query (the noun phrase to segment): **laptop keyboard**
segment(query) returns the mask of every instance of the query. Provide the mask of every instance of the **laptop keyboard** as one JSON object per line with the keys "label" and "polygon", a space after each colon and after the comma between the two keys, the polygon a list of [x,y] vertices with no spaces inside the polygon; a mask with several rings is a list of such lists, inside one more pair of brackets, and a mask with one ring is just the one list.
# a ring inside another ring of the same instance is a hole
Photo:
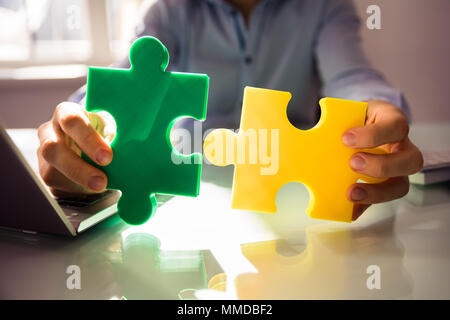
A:
{"label": "laptop keyboard", "polygon": [[97,194],[93,194],[85,195],[81,197],[73,198],[56,198],[57,201],[60,206],[64,207],[81,208],[85,207],[90,206],[111,195],[114,191],[112,190],[108,190],[104,192]]}
{"label": "laptop keyboard", "polygon": [[424,167],[422,171],[441,168],[450,167],[450,149],[443,149],[441,150],[425,151],[423,152],[424,160]]}
{"label": "laptop keyboard", "polygon": [[[108,190],[99,194],[91,194],[79,197],[55,198],[63,210],[66,216],[75,229],[77,230],[81,222],[102,210],[114,204],[120,196],[120,192],[113,190]],[[158,206],[162,205],[174,197],[170,195],[156,195]]]}
{"label": "laptop keyboard", "polygon": [[[60,206],[64,207],[75,208],[82,208],[93,205],[109,196],[115,192],[114,190],[108,190],[104,192],[99,194],[91,194],[76,198],[55,198]],[[171,195],[158,194],[156,195],[158,207],[162,205],[174,197]]]}

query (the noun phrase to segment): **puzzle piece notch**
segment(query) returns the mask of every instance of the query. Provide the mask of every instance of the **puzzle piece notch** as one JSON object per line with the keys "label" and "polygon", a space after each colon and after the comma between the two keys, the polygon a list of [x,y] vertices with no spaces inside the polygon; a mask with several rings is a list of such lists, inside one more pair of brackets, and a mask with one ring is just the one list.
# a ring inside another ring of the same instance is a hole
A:
{"label": "puzzle piece notch", "polygon": [[[181,155],[176,152],[172,155],[173,147],[170,142],[170,130],[178,118],[187,116],[200,120],[205,120],[209,80],[208,75],[169,72],[165,71],[169,60],[168,51],[160,41],[153,37],[142,37],[134,42],[130,50],[131,69],[89,68],[86,101],[86,109],[91,112],[106,111],[115,119],[117,130],[116,135],[111,144],[114,156],[112,162],[106,167],[98,166],[85,155],[83,157],[106,174],[108,178],[108,188],[122,190],[122,195],[118,202],[118,213],[125,222],[134,225],[142,224],[152,216],[156,209],[157,204],[155,194],[159,193],[175,195],[198,196],[201,171],[201,154]],[[190,161],[173,161],[172,157],[183,159],[189,158]]]}
{"label": "puzzle piece notch", "polygon": [[[320,99],[322,114],[317,125],[308,130],[300,130],[294,127],[287,118],[286,108],[291,97],[289,92],[247,87],[245,88],[240,131],[236,134],[230,130],[220,129],[213,131],[206,137],[204,145],[204,154],[209,161],[220,166],[235,164],[235,170],[232,194],[232,208],[270,213],[276,213],[275,197],[278,191],[284,184],[291,182],[299,182],[305,185],[309,191],[310,201],[306,212],[313,218],[329,220],[351,222],[353,203],[346,198],[347,187],[361,179],[371,183],[385,181],[356,173],[349,167],[349,160],[354,153],[361,151],[376,153],[384,153],[383,149],[355,150],[342,145],[341,137],[346,130],[364,125],[367,103],[329,98]],[[266,161],[261,161],[265,153],[260,151],[264,143],[268,144],[265,151],[272,152],[272,162],[278,162],[278,171],[269,170],[273,163],[269,166]],[[251,153],[257,150],[257,161],[252,160]],[[278,139],[269,139],[274,131],[278,134]],[[247,141],[253,141],[253,145]]]}

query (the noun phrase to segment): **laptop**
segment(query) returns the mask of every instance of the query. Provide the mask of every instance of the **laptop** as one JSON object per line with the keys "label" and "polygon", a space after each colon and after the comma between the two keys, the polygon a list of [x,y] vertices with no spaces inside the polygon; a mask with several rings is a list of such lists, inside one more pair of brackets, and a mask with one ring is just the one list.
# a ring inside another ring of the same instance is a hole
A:
{"label": "laptop", "polygon": [[424,161],[423,169],[419,172],[409,177],[410,182],[415,185],[430,185],[450,181],[450,123],[446,122],[442,122],[438,123],[425,123],[413,124],[411,127],[410,138],[423,153]]}
{"label": "laptop", "polygon": [[409,179],[412,184],[425,185],[435,184],[446,181],[450,181],[450,148],[446,149],[441,149],[427,150],[423,151],[424,162],[423,169],[419,172],[415,174],[410,176]]}
{"label": "laptop", "polygon": [[27,233],[45,233],[69,236],[76,236],[118,212],[116,202],[120,196],[120,191],[110,190],[100,194],[88,195],[82,198],[70,199],[54,198],[37,173],[33,170],[0,122],[0,228],[12,229]]}

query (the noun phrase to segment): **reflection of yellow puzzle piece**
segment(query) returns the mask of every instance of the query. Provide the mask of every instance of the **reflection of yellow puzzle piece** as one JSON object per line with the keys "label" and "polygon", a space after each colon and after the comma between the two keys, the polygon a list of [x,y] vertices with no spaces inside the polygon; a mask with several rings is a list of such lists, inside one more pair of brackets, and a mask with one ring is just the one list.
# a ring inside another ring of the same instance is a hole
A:
{"label": "reflection of yellow puzzle piece", "polygon": [[[347,226],[339,227],[327,224],[321,224],[305,227],[305,241],[297,239],[292,242],[279,239],[245,244],[241,244],[242,254],[257,271],[243,272],[237,275],[220,273],[212,277],[208,284],[208,288],[236,295],[238,299],[250,300],[294,299],[388,299],[409,297],[413,288],[410,276],[403,263],[404,251],[402,243],[396,239],[393,229],[395,217],[391,216],[368,226],[351,228]],[[379,266],[381,273],[380,283],[382,290],[370,290],[367,283],[373,283],[373,273],[368,271],[369,267]]]}
{"label": "reflection of yellow puzzle piece", "polygon": [[[220,166],[235,164],[235,171],[233,187],[232,208],[271,213],[276,213],[275,199],[278,191],[284,184],[291,182],[302,182],[309,190],[310,200],[307,212],[312,218],[347,222],[351,222],[353,205],[346,197],[347,188],[360,179],[373,183],[381,180],[364,176],[353,171],[349,166],[350,156],[359,151],[345,146],[341,140],[343,133],[350,128],[363,126],[365,122],[367,103],[329,98],[320,99],[322,114],[320,121],[314,128],[305,131],[295,128],[288,120],[286,110],[292,95],[288,92],[246,87],[244,93],[240,132],[236,134],[230,130],[222,129],[214,130],[205,138],[204,153],[207,159],[214,164]],[[379,149],[371,149],[372,153],[385,152]]]}

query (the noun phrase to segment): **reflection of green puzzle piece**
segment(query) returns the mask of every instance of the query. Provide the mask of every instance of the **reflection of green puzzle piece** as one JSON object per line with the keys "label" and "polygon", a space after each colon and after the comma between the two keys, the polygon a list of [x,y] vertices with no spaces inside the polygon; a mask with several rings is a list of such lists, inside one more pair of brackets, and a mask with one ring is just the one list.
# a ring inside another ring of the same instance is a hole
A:
{"label": "reflection of green puzzle piece", "polygon": [[[167,50],[157,38],[144,37],[135,41],[130,50],[131,69],[89,68],[86,101],[86,109],[92,112],[107,111],[114,117],[117,127],[116,136],[111,145],[114,153],[112,162],[106,167],[98,167],[108,175],[108,188],[122,190],[122,195],[118,203],[118,212],[122,219],[129,224],[141,224],[148,220],[156,208],[155,193],[190,196],[198,196],[201,171],[201,154],[194,154],[187,156],[172,153],[173,148],[170,142],[170,130],[178,117],[189,116],[199,120],[205,120],[209,80],[208,75],[165,72],[170,57]],[[172,161],[176,157],[182,159],[188,157],[190,161]]]}

